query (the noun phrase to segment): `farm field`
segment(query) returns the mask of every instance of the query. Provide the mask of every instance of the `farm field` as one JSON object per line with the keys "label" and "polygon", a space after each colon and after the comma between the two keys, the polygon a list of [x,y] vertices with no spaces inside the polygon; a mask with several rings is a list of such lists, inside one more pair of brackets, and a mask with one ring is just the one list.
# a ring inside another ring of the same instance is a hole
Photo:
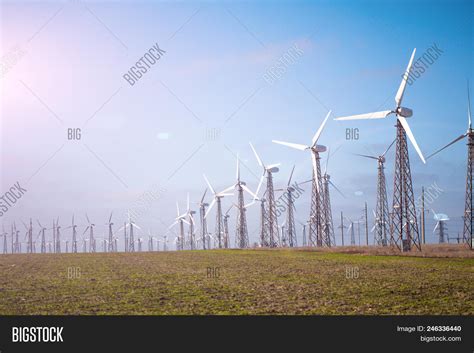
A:
{"label": "farm field", "polygon": [[474,315],[474,253],[461,246],[426,246],[424,252],[415,256],[403,255],[380,248],[349,247],[327,250],[291,249],[263,250],[256,249],[165,252],[73,254],[0,255],[0,315],[96,315],[229,314],[364,314],[368,315],[391,314],[451,314]]}

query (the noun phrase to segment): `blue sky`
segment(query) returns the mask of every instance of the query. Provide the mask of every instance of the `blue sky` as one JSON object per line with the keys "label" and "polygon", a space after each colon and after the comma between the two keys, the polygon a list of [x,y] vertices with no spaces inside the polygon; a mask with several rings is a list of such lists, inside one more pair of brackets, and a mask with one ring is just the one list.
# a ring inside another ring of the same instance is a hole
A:
{"label": "blue sky", "polygon": [[[135,204],[140,195],[158,185],[166,190],[150,206],[143,210],[137,223],[162,234],[173,220],[176,200],[184,209],[187,192],[196,202],[206,187],[202,175],[206,174],[217,190],[231,185],[235,178],[235,156],[238,152],[243,160],[242,177],[255,189],[260,171],[248,143],[252,141],[265,163],[283,163],[275,181],[279,185],[285,184],[294,163],[296,180],[307,180],[311,172],[309,155],[270,143],[273,138],[307,144],[330,108],[334,117],[393,108],[395,94],[412,51],[416,46],[418,57],[434,44],[443,50],[442,54],[413,85],[408,86],[403,103],[415,112],[409,123],[425,156],[464,132],[467,127],[466,79],[473,80],[473,36],[472,3],[466,1],[304,2],[150,2],[3,2],[1,6],[0,52],[3,62],[19,49],[24,53],[1,78],[1,194],[18,180],[29,190],[2,218],[3,223],[34,217],[46,222],[59,215],[66,225],[74,212],[80,220],[87,211],[97,224],[105,223],[111,210],[115,211],[116,223],[123,223],[125,210]],[[328,168],[333,180],[346,195],[346,200],[332,192],[333,215],[336,221],[340,211],[356,219],[367,200],[370,210],[375,205],[376,163],[353,157],[351,153],[380,153],[395,137],[394,119],[345,123],[330,120],[319,142],[337,151],[331,158]],[[435,184],[445,191],[429,206],[454,218],[447,226],[452,237],[460,230],[464,201],[466,146],[462,141],[423,165],[410,145],[415,195],[419,196],[421,187]],[[121,76],[156,43],[167,52],[135,85],[130,86]],[[270,84],[262,77],[295,43],[303,52],[276,83]],[[307,220],[310,192],[309,187],[296,205],[298,219]],[[250,240],[256,240],[258,221],[256,208],[249,213]],[[387,183],[390,203],[393,183],[393,155],[389,154],[387,164]],[[67,128],[82,128],[82,140],[67,141]],[[345,128],[359,128],[360,140],[346,141]],[[427,236],[431,241],[434,224],[429,217]],[[209,131],[218,131],[217,139],[207,139]],[[213,229],[213,216],[208,227]]]}

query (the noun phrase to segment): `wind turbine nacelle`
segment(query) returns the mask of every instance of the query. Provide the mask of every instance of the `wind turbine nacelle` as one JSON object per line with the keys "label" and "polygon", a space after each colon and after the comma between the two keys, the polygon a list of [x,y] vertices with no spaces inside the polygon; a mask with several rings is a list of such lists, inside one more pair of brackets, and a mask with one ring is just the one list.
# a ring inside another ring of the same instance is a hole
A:
{"label": "wind turbine nacelle", "polygon": [[272,173],[277,173],[279,170],[279,168],[277,167],[272,167],[266,170],[269,172]]}
{"label": "wind turbine nacelle", "polygon": [[404,107],[399,107],[397,110],[397,114],[406,118],[411,117],[413,115],[413,111],[411,109]]}
{"label": "wind turbine nacelle", "polygon": [[242,181],[241,180],[240,184],[246,186],[246,183]]}
{"label": "wind turbine nacelle", "polygon": [[321,153],[321,152],[325,152],[327,151],[327,147],[322,145],[316,145],[314,148],[315,151]]}

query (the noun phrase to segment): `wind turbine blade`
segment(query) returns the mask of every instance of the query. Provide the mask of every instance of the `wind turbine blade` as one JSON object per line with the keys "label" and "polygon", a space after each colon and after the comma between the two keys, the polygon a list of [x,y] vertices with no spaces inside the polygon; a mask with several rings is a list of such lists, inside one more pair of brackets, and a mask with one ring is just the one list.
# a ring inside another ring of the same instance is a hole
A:
{"label": "wind turbine blade", "polygon": [[177,219],[176,221],[171,224],[168,228],[168,230],[172,228],[172,227],[178,223]]}
{"label": "wind turbine blade", "polygon": [[90,221],[86,212],[86,218],[89,224],[90,224]]}
{"label": "wind turbine blade", "polygon": [[256,199],[258,199],[258,196],[253,193],[246,185],[241,185],[243,189],[251,195]]}
{"label": "wind turbine blade", "polygon": [[434,230],[433,228],[433,233],[436,231],[439,225],[439,220],[436,224]]}
{"label": "wind turbine blade", "polygon": [[408,124],[408,123],[404,117],[397,115],[398,120],[399,120],[403,127],[407,135],[414,147],[423,163],[427,164],[426,163],[425,159],[418,145],[410,128]]}
{"label": "wind turbine blade", "polygon": [[179,207],[179,203],[177,202],[176,201],[177,213],[177,217],[181,216],[180,215]]}
{"label": "wind turbine blade", "polygon": [[395,143],[396,139],[395,138],[386,150],[382,155],[383,156],[387,155],[386,154],[390,149],[393,145]]}
{"label": "wind turbine blade", "polygon": [[407,82],[412,65],[414,57],[416,52],[416,48],[414,49],[407,67],[396,95],[395,97],[395,101],[398,107],[400,106],[402,101]]}
{"label": "wind turbine blade", "polygon": [[305,150],[310,148],[310,146],[299,144],[292,143],[276,140],[272,140],[273,143],[279,144],[292,148],[304,151]]}
{"label": "wind turbine blade", "polygon": [[113,213],[113,210],[110,215],[108,223],[110,224],[111,222],[112,217]]}
{"label": "wind turbine blade", "polygon": [[191,224],[187,221],[188,220],[183,219],[182,220],[183,222],[189,225]]}
{"label": "wind turbine blade", "polygon": [[[42,228],[43,228],[38,219],[37,221],[38,225]],[[4,230],[3,229],[3,231],[4,231]]]}
{"label": "wind turbine blade", "polygon": [[320,126],[316,133],[313,137],[312,142],[312,146],[313,148],[316,144],[321,134],[328,119],[331,113],[331,110],[330,110]]}
{"label": "wind turbine blade", "polygon": [[83,233],[83,236],[85,234],[90,227],[91,226],[87,226]]}
{"label": "wind turbine blade", "polygon": [[132,223],[134,227],[140,230],[141,230],[141,226],[140,228],[137,224],[133,223]]}
{"label": "wind turbine blade", "polygon": [[249,142],[251,148],[257,160],[259,165],[263,168],[265,168],[265,166],[260,158],[257,153],[251,142]]}
{"label": "wind turbine blade", "polygon": [[368,113],[355,115],[342,117],[335,118],[334,120],[340,121],[351,120],[373,119],[379,119],[386,118],[389,114],[394,113],[390,110],[385,110],[387,111],[383,111]]}
{"label": "wind turbine blade", "polygon": [[252,200],[251,202],[245,205],[244,206],[245,209],[253,205],[254,203],[255,205],[255,200]]}
{"label": "wind turbine blade", "polygon": [[336,190],[343,198],[347,198],[346,197],[339,189],[330,179],[329,182]]}
{"label": "wind turbine blade", "polygon": [[189,191],[187,194],[187,209],[186,209],[188,213],[190,210],[190,204]]}
{"label": "wind turbine blade", "polygon": [[376,226],[375,223],[374,225],[371,229],[371,233],[375,230]]}
{"label": "wind turbine blade", "polygon": [[213,188],[210,183],[205,174],[203,174],[203,176],[209,188],[214,195],[216,194],[215,190]]}
{"label": "wind turbine blade", "polygon": [[357,154],[355,153],[352,155],[364,157],[367,158],[369,158],[373,159],[378,160],[378,158],[373,156],[361,154]]}
{"label": "wind turbine blade", "polygon": [[290,186],[291,180],[294,172],[295,166],[294,164],[291,172],[290,175],[287,185],[288,186]]}
{"label": "wind turbine blade", "polygon": [[213,199],[206,212],[204,218],[208,218],[207,217],[210,211],[216,202],[216,199]]}
{"label": "wind turbine blade", "polygon": [[328,147],[326,162],[324,174],[328,173],[327,172],[329,159],[330,157],[330,147]]}
{"label": "wind turbine blade", "polygon": [[313,179],[309,179],[309,180],[299,183],[295,183],[298,185],[302,185],[307,183],[312,182]]}
{"label": "wind turbine blade", "polygon": [[226,216],[229,212],[234,206],[235,205],[231,205],[225,213]]}
{"label": "wind turbine blade", "polygon": [[259,182],[256,192],[257,197],[258,196],[260,189],[264,179],[264,176],[262,175]]}
{"label": "wind turbine blade", "polygon": [[313,171],[313,178],[314,178],[317,191],[319,194],[319,181],[318,179],[319,177],[317,173],[317,165],[315,153],[312,150],[311,152],[312,163]]}
{"label": "wind turbine blade", "polygon": [[218,193],[218,195],[222,195],[229,191],[234,190],[235,188],[235,184],[225,189]]}
{"label": "wind turbine blade", "polygon": [[237,155],[237,162],[236,175],[237,181],[240,181],[240,164],[239,155]]}
{"label": "wind turbine blade", "polygon": [[467,83],[468,102],[468,129],[471,130],[472,128],[472,122],[470,106],[470,99],[469,84],[469,80]]}
{"label": "wind turbine blade", "polygon": [[467,135],[467,133],[458,137],[448,144],[435,152],[428,156],[426,159],[428,159],[445,149],[458,141],[466,137]]}
{"label": "wind turbine blade", "polygon": [[208,189],[206,188],[200,202],[201,202],[201,205],[204,201],[204,199]]}

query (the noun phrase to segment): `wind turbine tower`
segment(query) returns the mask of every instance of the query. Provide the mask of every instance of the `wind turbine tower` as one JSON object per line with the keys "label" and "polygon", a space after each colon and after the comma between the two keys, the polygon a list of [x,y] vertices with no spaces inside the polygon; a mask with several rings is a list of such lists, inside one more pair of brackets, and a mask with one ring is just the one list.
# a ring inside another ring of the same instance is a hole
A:
{"label": "wind turbine tower", "polygon": [[115,223],[111,222],[113,212],[112,211],[109,217],[108,223],[106,224],[108,227],[109,234],[108,235],[108,252],[113,252],[114,250],[114,243],[112,227],[114,224]]}
{"label": "wind turbine tower", "polygon": [[468,85],[468,127],[467,132],[461,135],[448,144],[427,157],[428,159],[455,143],[467,137],[467,144],[468,148],[467,159],[467,170],[466,183],[465,202],[463,236],[463,241],[468,244],[471,250],[473,249],[473,238],[474,224],[473,205],[474,207],[473,198],[473,180],[474,148],[474,130],[472,126],[472,120],[470,106],[469,83]]}
{"label": "wind turbine tower", "polygon": [[287,185],[286,191],[287,201],[287,212],[286,217],[287,233],[288,243],[289,247],[297,247],[297,240],[295,224],[294,211],[295,208],[294,203],[293,192],[296,190],[290,185],[292,178],[294,172],[295,166],[293,166]]}
{"label": "wind turbine tower", "polygon": [[409,251],[414,246],[421,251],[421,245],[416,212],[409,158],[407,142],[408,137],[423,163],[427,163],[426,162],[406,119],[411,117],[414,113],[411,109],[401,106],[404,93],[416,50],[414,49],[398,90],[395,97],[396,108],[389,110],[338,118],[336,120],[380,119],[385,118],[394,113],[396,117],[396,146],[395,167],[392,221],[393,238],[397,247],[403,251]]}
{"label": "wind turbine tower", "polygon": [[[378,172],[377,183],[377,196],[376,200],[375,223],[375,244],[383,246],[387,246],[389,237],[392,238],[389,225],[390,220],[389,215],[388,201],[386,187],[386,181],[384,169],[385,169],[384,165],[386,161],[385,155],[390,149],[392,147],[396,140],[394,140],[385,151],[382,155],[378,156],[355,154],[359,156],[372,159],[377,160],[377,168]],[[392,239],[391,243],[395,243],[395,239]]]}
{"label": "wind turbine tower", "polygon": [[94,230],[95,224],[91,223],[89,219],[87,214],[86,213],[86,217],[88,224],[88,225],[84,231],[83,236],[89,229],[89,252],[96,252],[95,241],[94,234]]}
{"label": "wind turbine tower", "polygon": [[199,203],[199,207],[200,223],[201,228],[200,230],[203,248],[203,250],[206,250],[206,245],[208,235],[207,226],[207,220],[205,216],[206,214],[206,207],[210,205],[209,204],[204,202],[204,199],[207,192],[207,188],[206,188],[201,199]]}

